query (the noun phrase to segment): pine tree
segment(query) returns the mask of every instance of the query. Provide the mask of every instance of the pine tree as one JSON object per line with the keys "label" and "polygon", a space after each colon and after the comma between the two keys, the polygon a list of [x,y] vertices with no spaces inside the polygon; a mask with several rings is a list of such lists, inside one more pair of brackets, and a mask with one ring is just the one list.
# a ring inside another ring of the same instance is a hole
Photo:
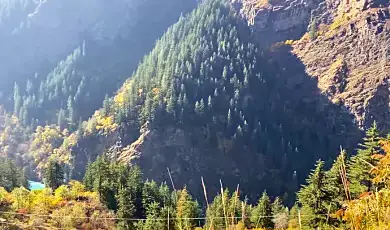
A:
{"label": "pine tree", "polygon": [[[205,227],[207,229],[222,229],[226,227],[226,223],[224,219],[217,217],[222,217],[226,216],[225,211],[223,207],[222,195],[218,194],[214,199],[212,203],[208,209],[207,210],[206,215],[207,217]],[[226,202],[227,200],[228,193],[226,192],[225,192],[224,198]]]}
{"label": "pine tree", "polygon": [[223,72],[222,76],[224,80],[225,80],[229,79],[227,78],[228,72],[226,65],[223,70]]}
{"label": "pine tree", "polygon": [[177,217],[176,225],[178,229],[192,229],[195,227],[196,223],[195,219],[198,215],[198,211],[199,209],[198,205],[194,200],[193,202],[192,198],[186,189],[182,189],[184,190],[178,191],[178,199],[176,207],[176,219]]}
{"label": "pine tree", "polygon": [[14,89],[14,114],[17,116],[19,116],[20,109],[22,105],[22,97],[21,97],[18,85],[15,82]]}
{"label": "pine tree", "polygon": [[288,224],[289,228],[294,229],[299,229],[300,225],[299,227],[299,207],[297,203],[296,202],[290,210],[289,213],[289,219]]}
{"label": "pine tree", "polygon": [[311,40],[313,40],[317,38],[317,19],[315,18],[314,17],[310,25],[310,31],[309,35]]}
{"label": "pine tree", "polygon": [[104,116],[108,116],[110,112],[110,100],[107,94],[106,95],[103,102],[103,106],[102,113]]}
{"label": "pine tree", "polygon": [[144,224],[142,224],[142,229],[139,225],[138,228],[139,229],[150,230],[155,230],[166,229],[167,225],[167,223],[161,215],[162,210],[158,202],[153,202],[148,205],[149,206],[148,211],[146,216],[146,220]]}
{"label": "pine tree", "polygon": [[353,196],[356,197],[360,194],[364,192],[373,191],[375,188],[372,183],[373,175],[369,173],[372,168],[376,166],[378,161],[371,156],[381,153],[380,152],[381,147],[379,141],[379,132],[377,128],[376,122],[374,122],[372,126],[367,131],[364,140],[363,144],[360,145],[357,155],[352,157],[348,166],[349,178],[351,182],[350,188]]}
{"label": "pine tree", "polygon": [[75,120],[75,116],[73,107],[73,103],[72,96],[69,96],[68,100],[67,101],[68,118],[69,123],[70,125],[74,125],[73,124]]}
{"label": "pine tree", "polygon": [[15,188],[22,184],[20,182],[19,184],[20,176],[21,176],[20,173],[17,168],[13,161],[14,160],[8,159],[9,175],[12,188]]}
{"label": "pine tree", "polygon": [[44,180],[47,187],[51,188],[53,191],[59,187],[64,183],[64,174],[62,166],[56,161],[52,160],[51,160],[45,170],[44,176]]}
{"label": "pine tree", "polygon": [[212,99],[210,95],[208,98],[208,109],[211,110],[212,106]]}
{"label": "pine tree", "polygon": [[[128,175],[126,175],[126,181],[122,188],[121,187],[117,196],[118,202],[118,216],[121,218],[128,219],[136,217],[141,217],[143,212],[142,207],[142,189],[143,185],[142,180],[142,173],[138,167],[133,167],[128,171]],[[125,230],[126,229],[134,229],[134,222],[129,220],[124,220],[119,224],[122,226],[126,226]]]}
{"label": "pine tree", "polygon": [[[136,212],[136,208],[134,202],[135,197],[134,197],[130,187],[125,187],[120,189],[118,194],[117,197],[119,210],[118,208],[118,217],[121,218],[132,218],[134,217]],[[135,229],[132,221],[125,220],[121,220],[118,225],[120,229]]]}
{"label": "pine tree", "polygon": [[272,204],[272,215],[275,216],[280,213],[284,212],[285,211],[285,207],[283,206],[282,201],[280,197],[276,197],[276,198]]}
{"label": "pine tree", "polygon": [[84,177],[84,184],[89,190],[92,186],[92,191],[97,192],[99,196],[101,202],[111,209],[116,209],[115,190],[116,189],[113,185],[113,182],[119,178],[113,178],[113,176],[117,176],[111,171],[110,163],[105,155],[97,157],[96,161],[89,165]]}
{"label": "pine tree", "polygon": [[305,218],[302,219],[302,223],[306,226],[313,228],[315,228],[325,222],[328,207],[324,201],[329,200],[329,195],[326,188],[326,177],[324,169],[323,170],[324,162],[320,160],[316,164],[315,168],[306,180],[307,184],[303,186],[297,194],[298,201],[302,206],[302,211],[305,215]]}
{"label": "pine tree", "polygon": [[[344,177],[346,172],[345,173],[346,158],[346,154],[345,150],[341,150],[340,154],[334,162],[331,168],[325,174],[326,181],[325,192],[329,195],[328,199],[323,201],[326,206],[328,206],[328,213],[334,213],[338,210],[342,208],[343,203],[348,200],[350,195],[347,183],[348,178]],[[330,218],[328,221],[329,224],[335,225],[339,224],[338,220]],[[343,180],[341,176],[345,178]]]}
{"label": "pine tree", "polygon": [[63,109],[59,109],[61,110],[58,113],[57,120],[57,124],[59,128],[60,126],[60,129],[64,129],[65,127],[66,122],[66,118],[65,111]]}
{"label": "pine tree", "polygon": [[272,209],[270,200],[266,192],[267,191],[264,191],[255,208],[253,209],[251,218],[250,218],[254,228],[271,228],[273,227],[272,218]]}
{"label": "pine tree", "polygon": [[[86,171],[83,178],[83,183],[85,187],[88,191],[93,191],[94,185],[94,180],[95,172],[94,165],[89,163],[86,168]],[[82,130],[81,128],[80,130]]]}
{"label": "pine tree", "polygon": [[31,95],[33,92],[33,85],[30,79],[28,79],[26,85],[26,90],[27,94]]}

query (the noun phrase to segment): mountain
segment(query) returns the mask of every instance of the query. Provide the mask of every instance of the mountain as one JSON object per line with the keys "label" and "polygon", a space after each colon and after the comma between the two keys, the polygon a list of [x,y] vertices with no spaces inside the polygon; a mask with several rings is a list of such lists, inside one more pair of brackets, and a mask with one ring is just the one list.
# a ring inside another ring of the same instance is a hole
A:
{"label": "mountain", "polygon": [[[384,0],[166,0],[119,0],[114,3],[104,0],[66,1],[42,0],[0,0],[0,43],[2,67],[0,73],[0,150],[0,203],[7,215],[0,213],[0,224],[12,220],[23,228],[38,226],[68,228],[192,229],[199,225],[205,228],[267,228],[287,229],[333,227],[337,229],[385,229],[387,224],[390,139],[389,135],[390,101],[389,37],[390,3]],[[48,188],[38,192],[16,187],[27,186],[27,180],[43,180]],[[34,218],[43,211],[48,218]],[[118,221],[95,222],[95,218]],[[76,218],[61,218],[81,215],[83,222]],[[375,211],[368,206],[382,207]],[[282,202],[292,209],[284,209]]]}
{"label": "mountain", "polygon": [[75,143],[67,148],[72,162],[72,177],[81,177],[86,165],[104,152],[112,158],[130,164],[140,165],[146,177],[165,182],[168,178],[167,167],[171,172],[175,183],[181,187],[185,185],[195,194],[202,194],[199,177],[204,176],[211,192],[217,192],[220,178],[232,189],[238,184],[248,194],[256,196],[250,192],[267,189],[271,194],[293,193],[318,157],[331,162],[341,145],[347,148],[353,148],[361,134],[353,122],[353,117],[341,106],[332,104],[318,89],[316,81],[305,74],[305,67],[299,59],[290,52],[290,46],[282,45],[267,49],[268,37],[264,36],[264,44],[231,3],[225,0],[205,2],[187,17],[183,17],[165,33],[150,53],[142,61],[132,77],[128,79],[114,97],[105,99],[104,107],[78,129]]}
{"label": "mountain", "polygon": [[102,0],[74,1],[54,1],[50,0],[40,1],[25,1],[13,0],[0,2],[2,7],[0,24],[1,50],[9,55],[1,59],[4,67],[0,73],[0,79],[4,82],[0,88],[3,97],[1,102],[8,105],[8,111],[12,111],[11,105],[13,98],[14,104],[13,111],[22,121],[24,125],[52,123],[56,123],[62,115],[66,114],[66,121],[62,122],[61,126],[72,128],[80,120],[91,116],[94,110],[100,107],[105,95],[113,93],[134,70],[141,57],[152,48],[156,39],[163,34],[167,27],[175,22],[181,14],[185,14],[196,6],[196,1],[185,1],[171,0],[163,2],[157,1],[122,0],[113,4]]}
{"label": "mountain", "polygon": [[[388,129],[389,103],[388,72],[388,3],[380,1],[350,1],[292,0],[284,1],[212,0],[201,2],[198,7],[196,1],[125,1],[112,5],[104,1],[58,3],[47,0],[39,3],[26,1],[9,1],[3,4],[1,30],[9,47],[27,46],[18,60],[28,63],[23,68],[10,57],[3,79],[13,72],[12,68],[22,72],[15,74],[13,97],[10,89],[14,82],[3,86],[3,101],[7,111],[13,110],[14,116],[5,116],[0,149],[6,156],[12,156],[40,175],[50,160],[55,159],[64,164],[68,178],[82,178],[88,164],[103,154],[130,165],[139,164],[146,178],[167,181],[169,169],[175,182],[181,187],[185,185],[196,195],[203,193],[199,181],[203,175],[212,192],[219,192],[218,183],[221,178],[229,188],[235,188],[238,183],[248,195],[257,196],[256,191],[267,189],[271,195],[284,195],[290,201],[314,163],[320,158],[329,166],[341,146],[352,153],[362,135],[361,131],[377,120],[380,131]],[[57,42],[61,33],[74,36],[55,48],[50,48],[49,35]],[[76,8],[69,21],[66,14],[55,14],[56,9],[71,9]],[[83,9],[92,5],[93,9],[86,16]],[[32,43],[21,41],[30,36]],[[72,33],[66,30],[73,22]],[[184,14],[197,7],[189,16]],[[76,23],[74,19],[79,17],[81,21]],[[44,39],[37,39],[45,33]]]}
{"label": "mountain", "polygon": [[375,120],[382,130],[389,130],[389,124],[389,68],[389,2],[381,0],[347,1],[335,1],[331,0],[319,1],[308,0],[302,1],[258,1],[241,0],[233,2],[239,5],[242,14],[248,21],[259,36],[265,34],[270,35],[274,42],[283,42],[288,41],[292,46],[292,51],[304,65],[309,76],[318,79],[318,86],[323,94],[327,96],[332,102],[343,106],[355,116],[356,124],[361,128],[369,128]]}
{"label": "mountain", "polygon": [[355,116],[358,126],[366,128],[371,126],[374,121],[378,122],[380,129],[389,130],[390,106],[390,54],[389,50],[390,40],[390,14],[388,1],[348,1],[332,7],[333,15],[333,23],[323,24],[324,19],[320,17],[317,21],[318,27],[316,38],[312,40],[303,38],[293,44],[294,52],[304,63],[310,76],[318,78],[318,85],[322,92],[327,95],[329,99],[346,107]]}

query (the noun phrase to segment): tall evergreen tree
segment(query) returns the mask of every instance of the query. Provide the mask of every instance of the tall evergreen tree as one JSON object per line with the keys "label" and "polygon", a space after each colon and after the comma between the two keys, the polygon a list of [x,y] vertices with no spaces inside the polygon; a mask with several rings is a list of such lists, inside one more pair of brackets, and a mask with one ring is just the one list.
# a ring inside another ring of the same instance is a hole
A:
{"label": "tall evergreen tree", "polygon": [[48,165],[45,170],[44,175],[44,181],[47,187],[51,188],[53,191],[59,187],[64,183],[64,173],[62,165],[61,165],[56,161],[52,160],[50,161],[49,161]]}
{"label": "tall evergreen tree", "polygon": [[106,95],[103,102],[103,108],[102,112],[104,116],[107,116],[110,112],[110,100],[107,94]]}
{"label": "tall evergreen tree", "polygon": [[[346,171],[346,162],[347,158],[345,150],[341,150],[340,154],[334,162],[331,168],[325,173],[326,183],[325,189],[327,194],[329,195],[327,200],[323,200],[324,204],[328,207],[328,213],[334,213],[338,210],[342,208],[344,201],[349,199],[350,193],[348,183],[348,175]],[[340,224],[338,220],[334,219],[329,216],[328,219],[328,223],[332,222],[331,224],[335,225]]]}
{"label": "tall evergreen tree", "polygon": [[196,224],[196,220],[194,218],[198,217],[199,208],[197,202],[193,201],[192,198],[186,189],[182,189],[184,190],[178,191],[178,199],[176,207],[176,219],[177,217],[176,225],[177,229],[192,229],[194,228]]}
{"label": "tall evergreen tree", "polygon": [[356,156],[351,157],[348,167],[349,178],[351,182],[350,188],[353,196],[356,197],[360,194],[364,192],[373,191],[375,188],[372,182],[373,175],[369,173],[373,167],[375,167],[378,161],[377,159],[373,158],[373,155],[380,154],[381,147],[379,141],[379,132],[377,128],[376,122],[374,122],[372,126],[366,131],[366,135],[363,141],[358,150]]}
{"label": "tall evergreen tree", "polygon": [[20,91],[18,86],[15,82],[14,89],[14,113],[17,117],[19,115],[20,109],[22,105],[22,96],[20,95]]}
{"label": "tall evergreen tree", "polygon": [[[142,217],[144,211],[142,205],[142,189],[143,185],[142,180],[142,173],[138,167],[133,167],[128,171],[128,175],[125,176],[126,178],[125,184],[123,184],[119,191],[118,195],[116,196],[118,201],[118,216],[121,218],[128,219],[136,217]],[[134,221],[128,220],[122,220],[119,225],[125,228],[123,229],[135,229]]]}
{"label": "tall evergreen tree", "polygon": [[298,200],[302,207],[302,212],[305,217],[306,218],[302,218],[302,223],[306,226],[311,228],[315,228],[325,222],[328,209],[325,201],[329,199],[329,195],[326,188],[326,177],[324,168],[324,162],[319,159],[316,164],[315,168],[309,176],[307,180],[307,184],[303,186],[297,194]]}
{"label": "tall evergreen tree", "polygon": [[256,206],[253,210],[252,212],[251,221],[253,225],[253,227],[258,228],[271,228],[273,227],[272,216],[272,209],[270,199],[267,194],[266,191],[264,191]]}
{"label": "tall evergreen tree", "polygon": [[61,128],[59,129],[63,129],[65,126],[67,122],[66,121],[66,115],[64,110],[63,109],[59,109],[61,110],[58,112],[57,121],[57,125]]}
{"label": "tall evergreen tree", "polygon": [[72,126],[75,121],[75,117],[73,105],[73,101],[72,96],[69,96],[68,100],[67,101],[68,118],[69,124]]}

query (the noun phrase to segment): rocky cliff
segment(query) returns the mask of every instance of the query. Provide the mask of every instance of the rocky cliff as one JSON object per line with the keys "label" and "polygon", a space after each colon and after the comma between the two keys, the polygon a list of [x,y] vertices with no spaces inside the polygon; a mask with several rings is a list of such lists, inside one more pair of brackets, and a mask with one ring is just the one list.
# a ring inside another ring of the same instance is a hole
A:
{"label": "rocky cliff", "polygon": [[[389,81],[390,71],[389,67],[390,53],[389,49],[390,41],[389,27],[390,23],[389,2],[381,0],[310,0],[268,1],[234,0],[235,5],[242,7],[240,11],[252,26],[261,43],[270,46],[278,42],[283,42],[287,40],[286,44],[292,44],[293,52],[305,66],[308,75],[318,80],[318,86],[324,94],[333,102],[344,106],[355,116],[357,125],[362,128],[370,126],[375,119],[381,128],[388,129],[390,125],[389,121],[390,115]],[[309,37],[309,29],[315,36]]]}
{"label": "rocky cliff", "polygon": [[[259,187],[267,187],[270,194],[280,194],[284,191],[294,190],[298,184],[294,181],[285,184],[280,177],[280,170],[271,167],[274,165],[274,159],[270,156],[254,152],[248,148],[242,149],[238,153],[234,145],[234,140],[224,138],[223,135],[217,135],[215,140],[210,130],[206,127],[195,128],[190,130],[174,126],[162,127],[153,127],[148,123],[141,128],[139,138],[134,142],[122,149],[117,160],[133,165],[135,164],[141,167],[145,177],[151,179],[158,181],[169,181],[170,179],[168,172],[168,168],[172,176],[175,187],[180,188],[186,186],[192,190],[190,191],[198,197],[203,197],[203,189],[201,183],[201,177],[203,177],[209,194],[215,194],[220,191],[219,180],[222,180],[225,186],[229,188],[235,188],[239,183],[241,189],[249,196],[255,199],[256,193],[251,194]],[[279,164],[287,164],[286,159],[279,159]],[[273,185],[272,190],[270,185]]]}
{"label": "rocky cliff", "polygon": [[312,14],[316,13],[318,14],[324,12],[325,5],[322,0],[288,0],[284,1],[276,0],[232,0],[233,3],[242,16],[247,20],[249,25],[251,25],[258,38],[262,40],[262,45],[270,45],[276,42],[283,41],[289,39],[299,39],[306,31],[307,26],[312,18]]}
{"label": "rocky cliff", "polygon": [[390,33],[389,26],[390,19],[389,8],[373,1],[349,1],[351,2],[340,1],[338,5],[334,10],[335,16],[330,24],[319,24],[314,38],[304,37],[293,44],[293,51],[303,62],[309,75],[318,79],[318,87],[334,102],[345,106],[356,118],[357,124],[363,128],[371,125],[375,119],[382,128],[389,128],[390,109],[389,86],[390,68],[389,57]]}

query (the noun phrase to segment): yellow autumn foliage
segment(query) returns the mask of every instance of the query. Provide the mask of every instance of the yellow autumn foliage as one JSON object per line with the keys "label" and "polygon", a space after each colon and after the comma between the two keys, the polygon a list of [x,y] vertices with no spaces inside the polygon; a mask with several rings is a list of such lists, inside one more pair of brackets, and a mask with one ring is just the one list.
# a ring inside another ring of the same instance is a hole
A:
{"label": "yellow autumn foliage", "polygon": [[96,128],[97,130],[101,130],[105,133],[103,134],[108,134],[115,131],[116,130],[118,126],[114,121],[113,117],[111,116],[102,116],[99,111],[97,114],[96,112],[96,123],[97,121]]}
{"label": "yellow autumn foliage", "polygon": [[[69,136],[69,131],[65,130],[61,131],[59,127],[54,125],[49,126],[44,127],[40,126],[37,127],[32,139],[29,150],[29,154],[33,157],[34,161],[36,164],[36,169],[39,175],[41,174],[43,169],[45,168],[50,159],[54,159],[58,160],[62,163],[69,163],[70,157],[69,151],[64,151],[64,148],[59,148],[64,144],[64,140]],[[70,139],[71,142],[75,140]]]}
{"label": "yellow autumn foliage", "polygon": [[[60,186],[54,192],[50,189],[30,191],[24,188],[16,188],[9,194],[4,188],[0,187],[0,203],[1,211],[10,212],[6,214],[0,213],[0,220],[4,219],[19,226],[29,226],[34,225],[45,226],[45,229],[115,229],[115,221],[110,219],[114,217],[113,212],[109,212],[105,206],[101,203],[97,194],[93,192],[86,192],[84,187],[80,182],[72,181],[69,184]],[[103,221],[99,220],[102,218],[107,218]],[[84,228],[84,226],[90,226],[90,228]]]}
{"label": "yellow autumn foliage", "polygon": [[131,86],[131,80],[129,80],[125,82],[122,87],[118,92],[114,98],[114,101],[115,105],[120,107],[124,105],[125,101],[125,97],[126,93],[130,90]]}
{"label": "yellow autumn foliage", "polygon": [[285,43],[285,45],[293,45],[294,44],[294,40],[286,40]]}
{"label": "yellow autumn foliage", "polygon": [[377,166],[371,170],[371,173],[375,175],[373,182],[377,184],[383,184],[387,187],[389,188],[390,184],[390,140],[383,140],[380,142],[385,153],[385,155],[381,157]]}
{"label": "yellow autumn foliage", "polygon": [[124,104],[125,92],[122,91],[118,93],[114,98],[115,105],[119,106],[123,106]]}
{"label": "yellow autumn foliage", "polygon": [[382,150],[384,151],[384,155],[373,155],[380,159],[378,165],[370,171],[375,176],[372,182],[379,185],[379,187],[385,187],[379,191],[371,192],[367,192],[359,197],[359,198],[346,203],[347,208],[342,218],[350,225],[351,229],[360,229],[375,230],[390,229],[390,191],[389,187],[390,183],[390,140],[381,140]]}

